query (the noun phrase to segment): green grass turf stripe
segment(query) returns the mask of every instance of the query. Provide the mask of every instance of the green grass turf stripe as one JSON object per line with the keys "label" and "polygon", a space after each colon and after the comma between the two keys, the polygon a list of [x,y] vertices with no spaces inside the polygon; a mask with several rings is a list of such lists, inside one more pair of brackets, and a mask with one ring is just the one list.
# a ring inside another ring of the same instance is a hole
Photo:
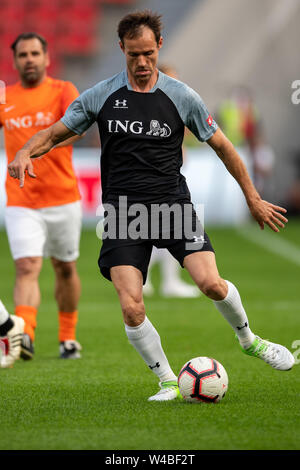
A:
{"label": "green grass turf stripe", "polygon": [[300,266],[300,249],[297,245],[290,241],[281,237],[279,233],[267,232],[267,228],[263,231],[260,230],[257,225],[249,225],[238,229],[237,233],[248,240],[264,248],[272,253],[285,259],[299,266]]}
{"label": "green grass turf stripe", "polygon": [[[165,299],[159,295],[160,271],[156,265],[153,272],[154,296],[145,300],[147,314],[159,332],[163,346],[174,372],[178,373],[185,362],[196,356],[212,356],[223,364],[229,376],[229,388],[224,400],[217,405],[193,404],[177,401],[166,403],[151,403],[146,400],[158,390],[158,379],[146,366],[129,343],[125,334],[118,299],[112,285],[99,274],[97,263],[100,244],[94,230],[82,232],[81,251],[78,266],[82,284],[77,331],[78,340],[83,345],[82,360],[65,361],[58,359],[57,310],[54,295],[54,274],[49,260],[45,260],[40,279],[42,299],[38,314],[35,346],[36,354],[33,361],[18,361],[12,370],[0,370],[0,413],[2,425],[0,429],[0,449],[129,449],[167,449],[171,450],[200,449],[299,449],[300,422],[299,417],[300,382],[299,363],[289,372],[276,371],[266,364],[242,353],[234,338],[234,333],[210,301],[204,295],[197,299]],[[244,239],[231,228],[207,228],[216,253],[220,274],[238,287],[253,331],[260,336],[285,345],[293,351],[292,344],[300,338],[299,293],[299,267]],[[0,296],[9,310],[13,309],[12,295],[15,273],[5,233],[0,231]],[[181,275],[187,282],[191,282],[187,272],[181,269]],[[299,224],[294,226],[295,237],[300,228]],[[284,231],[274,236],[284,237]]]}

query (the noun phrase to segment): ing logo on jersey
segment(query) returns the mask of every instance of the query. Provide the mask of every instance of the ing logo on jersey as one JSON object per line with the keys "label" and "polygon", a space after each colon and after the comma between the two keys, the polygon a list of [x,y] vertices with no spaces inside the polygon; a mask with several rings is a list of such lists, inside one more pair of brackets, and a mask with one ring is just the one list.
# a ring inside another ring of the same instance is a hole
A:
{"label": "ing logo on jersey", "polygon": [[[123,133],[140,134],[145,134],[145,130],[143,122],[139,121],[131,121],[127,120],[123,121],[119,120],[107,120],[108,128],[108,133],[120,133],[125,132]],[[154,120],[150,120],[150,130],[146,134],[147,135],[162,137],[169,137],[172,132],[169,126],[164,122],[162,127],[159,122],[160,121]]]}
{"label": "ing logo on jersey", "polygon": [[50,112],[37,112],[34,116],[28,115],[11,118],[5,120],[5,125],[8,130],[20,129],[21,128],[42,127],[49,126],[55,122],[55,116]]}
{"label": "ing logo on jersey", "polygon": [[165,123],[163,123],[163,127],[161,127],[159,121],[155,120],[151,120],[150,125],[150,129],[146,134],[148,135],[164,137],[169,137],[171,134],[171,130],[169,126]]}

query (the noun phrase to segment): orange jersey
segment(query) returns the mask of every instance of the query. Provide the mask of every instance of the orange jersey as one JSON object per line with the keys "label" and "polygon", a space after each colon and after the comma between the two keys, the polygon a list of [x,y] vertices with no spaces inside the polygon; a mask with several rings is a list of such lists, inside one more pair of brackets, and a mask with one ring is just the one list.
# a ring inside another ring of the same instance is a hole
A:
{"label": "orange jersey", "polygon": [[[34,134],[43,129],[47,128],[55,122],[61,119],[70,103],[76,99],[79,94],[73,83],[47,77],[37,88],[24,88],[20,82],[6,88],[6,104],[0,104],[0,127],[3,126],[5,138],[5,144],[8,164],[14,159],[15,155]],[[7,174],[6,181],[7,205],[29,207],[35,209],[45,207],[61,205],[77,201],[80,197],[77,182],[72,163],[72,146],[66,146],[52,150],[40,159],[32,159],[36,178],[32,178],[26,175],[24,188],[20,188],[18,180],[14,179]]]}

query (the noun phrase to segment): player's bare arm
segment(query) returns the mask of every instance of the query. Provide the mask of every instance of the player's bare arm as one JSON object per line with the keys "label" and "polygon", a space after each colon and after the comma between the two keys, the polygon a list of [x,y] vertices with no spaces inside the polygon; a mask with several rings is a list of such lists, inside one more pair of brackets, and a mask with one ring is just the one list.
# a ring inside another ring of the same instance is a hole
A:
{"label": "player's bare arm", "polygon": [[85,135],[85,133],[81,134],[83,135],[77,135],[77,134],[71,137],[56,145],[55,144],[55,148],[59,148],[67,146],[72,145],[76,142],[82,139]]}
{"label": "player's bare arm", "polygon": [[76,134],[65,126],[60,120],[50,127],[35,134],[17,153],[13,161],[8,166],[8,171],[10,176],[20,180],[20,187],[24,187],[25,172],[27,171],[28,175],[32,177],[36,177],[31,159],[34,158],[40,157],[50,151],[55,146],[60,143],[65,141],[70,138],[76,136]]}
{"label": "player's bare arm", "polygon": [[245,165],[238,154],[233,145],[219,128],[212,137],[207,142],[213,149],[223,162],[227,169],[236,180],[240,186],[244,194],[250,211],[253,217],[258,223],[262,230],[264,228],[264,224],[267,224],[274,232],[279,232],[279,227],[283,228],[288,221],[282,214],[287,212],[285,208],[280,207],[261,199],[252,182]]}

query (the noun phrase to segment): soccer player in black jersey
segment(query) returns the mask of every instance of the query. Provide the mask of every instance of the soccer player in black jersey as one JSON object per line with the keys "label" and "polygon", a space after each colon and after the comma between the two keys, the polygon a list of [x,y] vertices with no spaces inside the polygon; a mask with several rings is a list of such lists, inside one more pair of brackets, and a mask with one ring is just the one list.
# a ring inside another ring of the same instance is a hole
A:
{"label": "soccer player in black jersey", "polygon": [[[176,297],[187,298],[198,297],[202,294],[197,287],[187,283],[182,280],[179,272],[180,266],[176,259],[172,256],[168,250],[159,250],[154,245],[148,268],[148,273],[146,282],[143,287],[143,296],[150,296],[154,294],[154,288],[151,279],[151,272],[154,264],[158,264],[160,269],[161,277],[160,285],[159,287],[161,295],[165,297]],[[159,64],[159,70],[169,76],[178,80],[177,72],[174,67],[167,64]],[[183,163],[185,163],[185,152],[183,148]]]}
{"label": "soccer player in black jersey", "polygon": [[[217,308],[235,331],[243,351],[250,355],[260,358],[276,369],[287,370],[294,365],[294,357],[285,347],[261,339],[252,332],[237,289],[232,283],[221,278],[218,271],[214,252],[206,232],[194,237],[185,233],[178,239],[177,227],[182,220],[201,226],[191,202],[184,176],[180,172],[182,161],[182,143],[185,126],[189,128],[200,141],[205,141],[212,148],[241,187],[252,215],[262,229],[267,225],[276,232],[288,222],[283,214],[287,211],[260,198],[241,159],[231,143],[217,126],[199,95],[185,84],[173,79],[158,71],[157,66],[159,51],[163,45],[160,16],[147,10],[127,15],[119,23],[118,30],[120,45],[126,60],[126,70],[98,84],[86,91],[71,104],[63,118],[47,129],[35,134],[18,153],[9,167],[9,175],[20,180],[20,186],[24,186],[24,171],[34,178],[32,158],[39,157],[47,152],[55,145],[74,135],[81,134],[94,122],[98,123],[101,141],[101,173],[103,190],[102,201],[109,215],[112,228],[104,233],[99,262],[101,273],[112,281],[119,297],[127,336],[150,369],[158,376],[160,390],[148,400],[155,401],[173,400],[179,396],[176,378],[164,353],[158,333],[146,315],[143,301],[142,288],[147,276],[147,269],[153,245],[167,249],[189,273],[201,291],[212,300]],[[163,204],[169,208],[174,205],[182,209],[189,208],[189,217],[174,215],[167,239],[161,224],[149,235],[149,230],[144,230],[156,207]],[[130,230],[135,222],[133,214],[138,204],[140,211],[145,210],[140,237],[132,236]],[[125,200],[128,211],[124,213],[122,204]],[[126,231],[124,236],[124,218]]]}

